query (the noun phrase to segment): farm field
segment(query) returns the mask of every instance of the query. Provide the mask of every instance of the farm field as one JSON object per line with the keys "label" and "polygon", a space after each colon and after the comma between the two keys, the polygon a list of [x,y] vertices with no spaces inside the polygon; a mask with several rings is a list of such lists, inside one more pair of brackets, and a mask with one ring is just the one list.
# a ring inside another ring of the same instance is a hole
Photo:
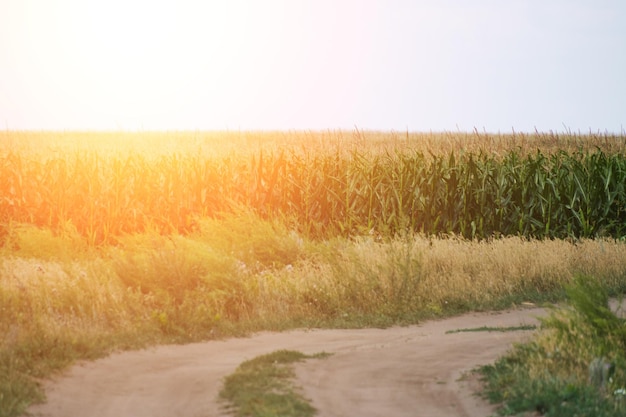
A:
{"label": "farm field", "polygon": [[70,226],[86,237],[90,246],[113,242],[119,236],[153,229],[161,234],[197,231],[197,220],[246,209],[265,219],[277,220],[298,232],[314,238],[361,235],[370,232],[384,237],[405,230],[433,235],[452,234],[470,238],[517,235],[526,237],[555,238],[608,236],[620,237],[626,234],[624,137],[601,136],[515,135],[448,134],[426,135],[367,133],[356,131],[350,135],[344,132],[296,133],[228,133],[216,134],[153,133],[137,134],[75,133],[49,137],[42,133],[24,137],[6,134],[2,139],[0,175],[2,224],[29,224],[57,231]]}
{"label": "farm field", "polygon": [[40,381],[79,360],[99,358],[115,351],[169,343],[184,343],[242,335],[261,330],[281,330],[306,327],[356,328],[414,324],[430,318],[565,300],[578,276],[592,277],[609,296],[626,291],[626,137],[597,134],[524,134],[372,132],[355,130],[315,132],[0,132],[0,335],[0,416],[19,416],[29,404],[43,400]]}

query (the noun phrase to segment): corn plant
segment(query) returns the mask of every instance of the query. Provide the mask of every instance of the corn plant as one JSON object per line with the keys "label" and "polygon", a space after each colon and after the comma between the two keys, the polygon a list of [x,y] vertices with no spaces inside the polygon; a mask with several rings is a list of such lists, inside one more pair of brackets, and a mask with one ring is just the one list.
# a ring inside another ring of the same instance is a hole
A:
{"label": "corn plant", "polygon": [[[0,153],[0,223],[4,231],[13,223],[24,223],[60,231],[70,223],[93,244],[113,242],[120,236],[150,229],[164,233],[193,231],[199,218],[214,217],[243,208],[251,210],[263,217],[280,220],[313,237],[345,236],[371,233],[388,236],[409,230],[432,235],[453,234],[474,238],[509,235],[543,238],[610,236],[620,238],[626,236],[626,159],[621,152],[608,153],[601,150],[553,151],[511,149],[502,154],[485,151],[426,152],[392,141],[375,143],[382,148],[368,147],[363,133],[358,132],[355,145],[309,148],[305,147],[261,148],[257,151],[212,156],[189,152],[151,156],[138,153],[114,154],[80,151],[43,158],[25,151]],[[556,141],[561,139],[547,136],[540,139]]]}

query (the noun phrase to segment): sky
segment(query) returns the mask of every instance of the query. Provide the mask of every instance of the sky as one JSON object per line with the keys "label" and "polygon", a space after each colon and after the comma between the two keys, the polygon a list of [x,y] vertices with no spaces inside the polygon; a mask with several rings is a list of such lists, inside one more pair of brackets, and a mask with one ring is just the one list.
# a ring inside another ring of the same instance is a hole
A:
{"label": "sky", "polygon": [[478,131],[499,132],[566,131],[623,133],[626,128],[626,2],[622,0],[337,0],[0,0],[0,122],[5,130],[288,130],[365,129],[407,131]]}

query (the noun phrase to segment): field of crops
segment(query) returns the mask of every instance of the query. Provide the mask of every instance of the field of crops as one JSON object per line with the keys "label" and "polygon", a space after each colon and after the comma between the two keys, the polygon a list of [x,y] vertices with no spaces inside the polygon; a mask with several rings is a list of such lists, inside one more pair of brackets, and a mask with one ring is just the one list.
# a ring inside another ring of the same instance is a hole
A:
{"label": "field of crops", "polygon": [[256,331],[308,327],[374,327],[415,323],[425,318],[563,299],[564,289],[576,276],[592,276],[611,294],[624,293],[626,286],[626,136],[539,133],[492,135],[477,132],[432,134],[367,132],[314,132],[0,132],[0,336],[0,417],[21,416],[28,405],[44,398],[39,381],[79,359],[93,359],[114,351],[164,343],[198,341]]}
{"label": "field of crops", "polygon": [[0,233],[6,235],[12,224],[30,224],[54,230],[75,228],[93,244],[113,242],[121,235],[149,230],[187,233],[194,230],[200,217],[213,217],[240,210],[250,210],[265,218],[279,219],[298,231],[312,237],[370,234],[385,236],[407,230],[437,235],[454,234],[474,239],[510,234],[538,238],[594,237],[601,236],[620,238],[626,236],[626,137],[605,135],[511,134],[507,135],[469,134],[413,134],[356,132],[226,132],[209,134],[193,133],[44,133],[4,132],[0,137]]}

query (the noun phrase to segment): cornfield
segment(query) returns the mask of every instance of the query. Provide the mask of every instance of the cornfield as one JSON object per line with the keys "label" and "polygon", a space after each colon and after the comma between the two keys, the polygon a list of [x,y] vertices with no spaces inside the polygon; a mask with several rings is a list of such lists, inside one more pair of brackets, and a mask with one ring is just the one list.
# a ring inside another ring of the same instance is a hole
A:
{"label": "cornfield", "polygon": [[[413,138],[391,135],[385,140],[367,142],[365,135],[357,131],[353,141],[320,142],[311,147],[298,138],[279,146],[250,148],[245,152],[232,151],[212,154],[190,150],[149,155],[136,152],[108,153],[85,149],[41,155],[14,147],[0,152],[0,235],[6,235],[14,224],[28,224],[59,231],[68,227],[76,228],[92,244],[110,243],[122,235],[154,228],[162,233],[192,233],[199,217],[214,217],[241,209],[251,210],[266,218],[278,219],[312,237],[346,236],[370,233],[385,236],[408,230],[430,235],[455,234],[470,238],[516,235],[532,238],[607,237],[623,238],[626,234],[626,162],[623,137],[574,136],[568,140],[556,136],[557,148],[546,145],[553,136],[522,137],[516,142],[509,137],[484,136],[480,147],[468,139],[466,150],[460,137],[456,145],[434,152],[432,135]],[[508,147],[493,147],[508,140]]]}

